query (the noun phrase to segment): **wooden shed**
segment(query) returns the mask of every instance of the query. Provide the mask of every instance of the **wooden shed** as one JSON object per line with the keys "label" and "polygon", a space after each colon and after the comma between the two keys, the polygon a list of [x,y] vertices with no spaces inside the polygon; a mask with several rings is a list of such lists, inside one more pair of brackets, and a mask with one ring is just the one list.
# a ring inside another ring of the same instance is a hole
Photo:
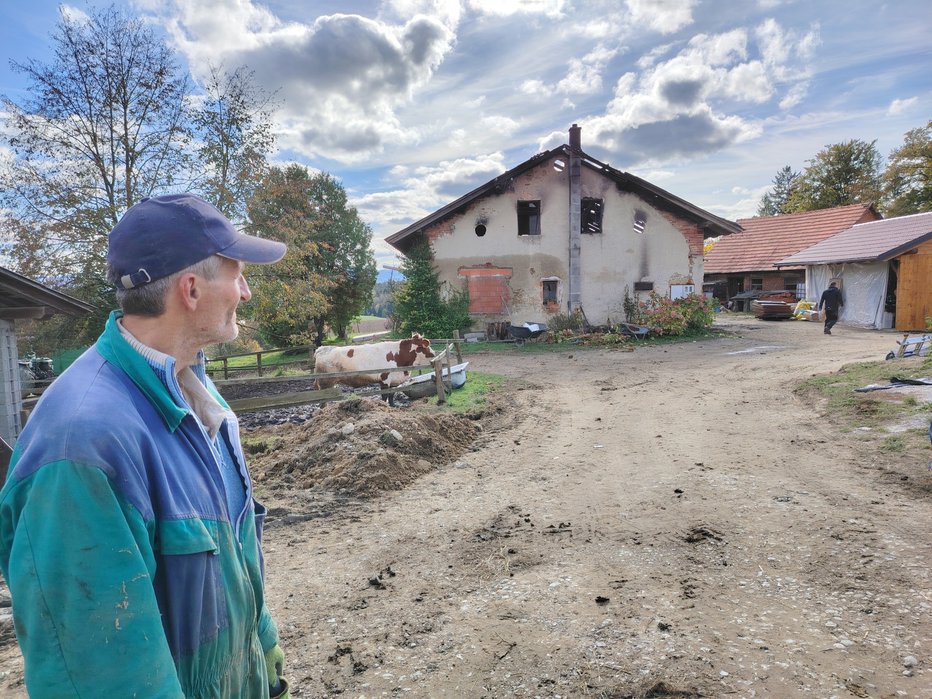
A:
{"label": "wooden shed", "polygon": [[840,282],[845,301],[839,321],[881,328],[893,327],[905,331],[923,331],[927,329],[926,319],[932,317],[932,212],[917,214],[858,224],[800,252],[778,262],[777,266],[806,266],[807,288],[813,289],[815,299],[832,279]]}
{"label": "wooden shed", "polygon": [[14,327],[15,320],[30,319],[43,319],[59,313],[77,317],[91,313],[93,307],[79,300],[50,288],[40,283],[0,266],[0,391],[0,437],[9,445],[14,444],[22,428],[22,386],[18,361],[19,355]]}

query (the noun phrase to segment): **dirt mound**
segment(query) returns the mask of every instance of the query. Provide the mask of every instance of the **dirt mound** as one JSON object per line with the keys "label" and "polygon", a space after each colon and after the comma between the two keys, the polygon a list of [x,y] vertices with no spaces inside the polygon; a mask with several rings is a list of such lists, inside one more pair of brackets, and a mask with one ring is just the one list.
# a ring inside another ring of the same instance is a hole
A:
{"label": "dirt mound", "polygon": [[257,431],[244,446],[251,454],[251,468],[256,482],[271,488],[320,489],[361,497],[371,497],[383,491],[399,489],[438,466],[452,461],[469,448],[481,430],[477,423],[465,416],[396,409],[376,400],[351,400],[326,405],[308,421],[299,425],[282,425]]}

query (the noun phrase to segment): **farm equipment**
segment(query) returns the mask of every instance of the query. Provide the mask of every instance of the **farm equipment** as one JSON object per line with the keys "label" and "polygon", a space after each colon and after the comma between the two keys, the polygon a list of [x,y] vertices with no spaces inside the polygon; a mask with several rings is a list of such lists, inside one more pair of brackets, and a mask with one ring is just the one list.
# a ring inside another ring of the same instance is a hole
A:
{"label": "farm equipment", "polygon": [[52,358],[45,357],[37,357],[34,353],[26,354],[24,359],[18,360],[22,390],[24,395],[31,393],[37,388],[46,386],[55,376]]}
{"label": "farm equipment", "polygon": [[889,360],[913,356],[924,356],[928,355],[932,344],[932,335],[918,335],[912,336],[907,333],[902,340],[895,341],[899,347],[894,351],[890,351],[884,359]]}
{"label": "farm equipment", "polygon": [[508,333],[517,345],[522,345],[528,340],[532,340],[536,339],[541,335],[547,332],[548,328],[544,323],[535,323],[527,322],[520,325],[509,324]]}

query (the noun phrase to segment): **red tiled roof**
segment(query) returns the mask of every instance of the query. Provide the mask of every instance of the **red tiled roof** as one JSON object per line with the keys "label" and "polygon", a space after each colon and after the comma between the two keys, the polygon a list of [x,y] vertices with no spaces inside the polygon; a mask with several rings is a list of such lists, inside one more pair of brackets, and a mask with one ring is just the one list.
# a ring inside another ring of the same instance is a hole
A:
{"label": "red tiled roof", "polygon": [[876,220],[880,217],[870,204],[857,204],[795,214],[744,219],[736,221],[744,230],[739,233],[723,236],[705,257],[704,274],[715,274],[776,270],[775,264],[858,223]]}
{"label": "red tiled roof", "polygon": [[909,250],[932,238],[932,212],[923,213],[858,224],[852,227],[782,260],[778,264],[791,266],[857,261],[877,261],[888,260]]}

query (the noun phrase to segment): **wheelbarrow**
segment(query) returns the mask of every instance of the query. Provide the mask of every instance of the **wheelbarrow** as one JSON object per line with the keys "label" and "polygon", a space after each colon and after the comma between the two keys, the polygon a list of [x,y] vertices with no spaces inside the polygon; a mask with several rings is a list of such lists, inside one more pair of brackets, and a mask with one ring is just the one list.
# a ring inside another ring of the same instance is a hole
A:
{"label": "wheelbarrow", "polygon": [[514,340],[515,344],[522,345],[528,340],[536,339],[541,335],[547,332],[548,328],[544,323],[535,323],[527,322],[520,325],[509,324],[508,331],[509,336]]}
{"label": "wheelbarrow", "polygon": [[631,323],[622,322],[618,324],[618,330],[621,334],[638,339],[642,339],[646,337],[650,331],[650,327]]}

